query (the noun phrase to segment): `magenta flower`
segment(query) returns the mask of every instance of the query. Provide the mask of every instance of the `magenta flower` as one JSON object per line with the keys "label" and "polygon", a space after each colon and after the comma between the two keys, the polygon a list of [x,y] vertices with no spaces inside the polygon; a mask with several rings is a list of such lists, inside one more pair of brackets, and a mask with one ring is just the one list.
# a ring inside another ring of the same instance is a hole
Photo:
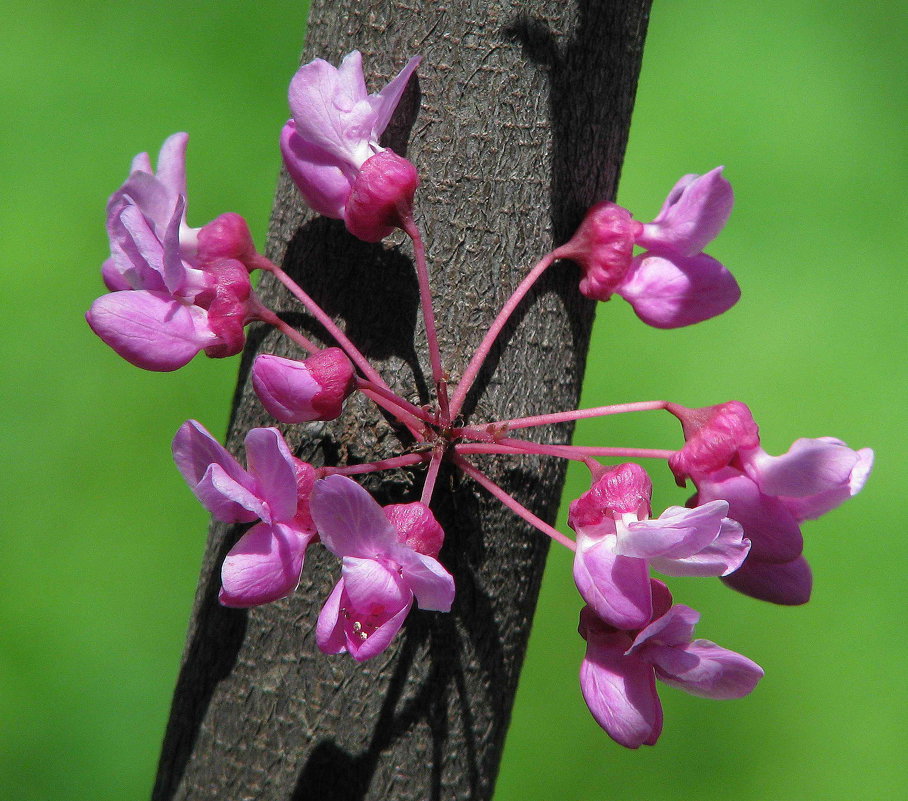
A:
{"label": "magenta flower", "polygon": [[222,605],[234,607],[250,607],[270,602],[289,595],[298,587],[307,547],[317,535],[309,512],[309,497],[315,478],[313,467],[293,457],[278,430],[273,428],[252,428],[244,439],[248,469],[244,469],[198,422],[191,420],[183,424],[173,440],[173,454],[177,467],[196,496],[217,520],[232,523],[260,522],[250,528],[231,549],[221,568],[222,587],[219,598]]}
{"label": "magenta flower", "polygon": [[318,646],[325,653],[348,652],[356,661],[364,661],[384,651],[402,625],[415,599],[422,609],[449,612],[454,596],[454,579],[434,557],[444,535],[428,508],[418,504],[383,509],[366,490],[349,478],[335,475],[316,482],[311,499],[311,512],[323,544],[343,561],[341,577],[324,605],[317,622],[316,637]]}
{"label": "magenta flower", "polygon": [[628,630],[640,628],[650,620],[653,611],[648,567],[671,576],[717,576],[730,574],[742,564],[750,547],[749,541],[743,538],[741,525],[727,518],[728,502],[716,501],[689,509],[671,506],[657,519],[649,519],[652,485],[646,472],[637,464],[624,464],[604,471],[589,490],[571,504],[568,523],[578,533],[574,565],[574,580],[581,594],[599,618],[618,628]]}
{"label": "magenta flower", "polygon": [[[580,291],[592,299],[606,301],[615,293],[630,303],[639,318],[657,328],[675,328],[700,322],[724,312],[736,303],[741,294],[737,282],[725,266],[701,251],[719,232],[729,217],[733,202],[732,186],[722,176],[722,166],[701,176],[689,175],[682,177],[669,194],[659,214],[653,222],[644,224],[634,221],[629,212],[613,203],[601,203],[592,207],[571,240],[555,251],[557,257],[573,259],[583,268]],[[646,252],[633,256],[634,245],[646,248]]]}
{"label": "magenta flower", "polygon": [[291,360],[268,354],[257,355],[252,368],[252,380],[254,389],[266,410],[279,421],[290,423],[336,419],[341,413],[344,401],[354,388],[354,372],[352,364],[341,349],[335,347],[322,350],[304,361]]}
{"label": "magenta flower", "polygon": [[684,605],[672,605],[671,594],[662,582],[653,581],[654,612],[647,625],[639,630],[620,630],[599,619],[589,605],[581,611],[579,631],[587,642],[586,653],[580,669],[580,681],[583,697],[597,723],[618,743],[629,748],[655,744],[662,731],[662,707],[656,691],[655,679],[697,696],[716,699],[740,698],[750,693],[763,675],[763,670],[748,658],[703,639],[692,640],[693,630],[700,617],[698,612]]}
{"label": "magenta flower", "polygon": [[211,358],[238,354],[244,343],[243,325],[253,316],[249,308],[250,286],[247,269],[238,261],[223,258],[199,264],[197,257],[199,229],[191,229],[185,223],[185,149],[188,135],[178,132],[166,140],[160,153],[157,175],[153,174],[147,154],[141,154],[133,160],[133,173],[109,200],[107,226],[111,244],[111,255],[102,268],[102,277],[110,292],[95,301],[85,316],[90,326],[101,339],[130,363],[147,370],[168,371],[182,367],[203,349]]}
{"label": "magenta flower", "polygon": [[351,233],[366,241],[380,241],[402,222],[402,215],[409,215],[418,178],[415,168],[406,160],[379,145],[379,138],[387,126],[421,58],[411,58],[402,71],[378,93],[368,95],[363,75],[361,53],[355,50],[345,57],[338,68],[319,58],[299,68],[290,85],[289,100],[292,116],[281,132],[280,143],[285,165],[308,205],[317,212],[329,217],[344,220]]}
{"label": "magenta flower", "polygon": [[729,503],[729,515],[741,524],[752,545],[750,555],[740,570],[722,579],[730,586],[756,598],[787,605],[801,604],[809,600],[812,582],[809,567],[801,555],[803,544],[800,522],[821,516],[861,490],[872,468],[873,451],[867,448],[854,451],[835,438],[799,439],[780,457],[769,456],[760,446],[759,431],[746,404],[734,401],[694,411],[671,404],[668,409],[682,421],[686,443],[668,462],[681,487],[689,477],[696,486],[698,504],[723,499]]}

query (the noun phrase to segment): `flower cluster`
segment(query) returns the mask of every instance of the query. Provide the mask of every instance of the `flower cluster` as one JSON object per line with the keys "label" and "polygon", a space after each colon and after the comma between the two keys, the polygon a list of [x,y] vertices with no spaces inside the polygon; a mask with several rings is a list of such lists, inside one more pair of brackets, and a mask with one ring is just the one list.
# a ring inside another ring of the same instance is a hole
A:
{"label": "flower cluster", "polygon": [[[237,525],[240,535],[222,563],[220,602],[227,607],[252,607],[292,596],[300,581],[309,547],[323,547],[340,561],[338,580],[321,608],[315,628],[317,646],[327,654],[346,653],[360,662],[388,649],[415,604],[424,610],[448,612],[455,601],[455,580],[438,559],[446,537],[430,506],[441,463],[450,462],[536,528],[574,551],[573,576],[583,602],[579,630],[587,645],[580,669],[580,690],[596,721],[615,741],[631,749],[656,743],[663,725],[654,679],[706,698],[736,698],[751,692],[764,673],[751,659],[692,636],[701,614],[674,601],[666,585],[650,575],[717,577],[740,593],[777,604],[801,604],[811,596],[811,573],[802,554],[801,523],[826,513],[860,490],[871,470],[873,454],[831,438],[798,439],[782,457],[765,453],[750,409],[736,401],[695,410],[667,401],[644,401],[488,422],[461,421],[462,405],[501,330],[539,277],[560,258],[580,266],[579,292],[602,302],[616,294],[628,301],[644,324],[669,329],[705,321],[732,308],[741,292],[727,267],[702,251],[722,230],[732,210],[733,194],[721,168],[679,179],[652,223],[639,223],[619,205],[605,201],[592,207],[571,240],[543,255],[504,304],[450,393],[438,346],[425,252],[414,213],[417,168],[378,142],[420,64],[415,57],[382,90],[368,94],[359,53],[354,51],[337,68],[319,59],[301,67],[290,83],[290,118],[279,136],[284,163],[306,202],[319,214],[343,220],[351,236],[377,243],[398,227],[412,240],[436,397],[427,407],[416,406],[396,393],[337,325],[288,274],[257,251],[243,217],[229,211],[197,230],[186,225],[185,133],[166,140],[154,171],[146,153],[135,157],[130,175],[108,202],[107,224],[112,252],[101,273],[109,292],[93,303],[86,320],[102,340],[130,363],[148,370],[177,370],[202,351],[214,358],[239,353],[245,342],[244,325],[256,320],[277,327],[303,351],[299,360],[259,353],[251,369],[252,385],[265,410],[282,424],[336,419],[350,394],[361,393],[401,423],[413,440],[396,455],[365,464],[315,466],[296,459],[278,428],[254,428],[245,435],[245,468],[195,420],[183,424],[173,440],[174,462],[195,495],[216,519]],[[476,455],[534,454],[576,460],[590,468],[591,488],[571,503],[568,523],[577,536],[573,540],[527,510],[473,462]],[[682,423],[683,441],[666,450],[545,445],[514,435],[524,429],[600,415],[668,411]],[[261,302],[250,286],[254,269],[272,273],[336,343],[324,349],[302,335]],[[399,468],[425,469],[421,497],[411,502],[383,507],[350,476]],[[690,479],[697,491],[687,504],[653,513],[653,486],[647,471],[631,458],[666,462],[681,487]]]}

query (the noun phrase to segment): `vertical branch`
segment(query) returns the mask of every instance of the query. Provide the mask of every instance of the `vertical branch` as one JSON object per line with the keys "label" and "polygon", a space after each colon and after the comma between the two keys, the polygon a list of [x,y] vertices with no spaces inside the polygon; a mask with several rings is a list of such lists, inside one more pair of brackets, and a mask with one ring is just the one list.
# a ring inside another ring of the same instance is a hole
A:
{"label": "vertical branch", "polygon": [[[490,799],[548,548],[547,538],[520,521],[472,482],[443,466],[437,481],[433,500],[448,537],[440,558],[456,577],[457,599],[450,615],[415,611],[388,652],[361,666],[345,656],[326,657],[315,649],[314,627],[320,606],[337,577],[337,565],[320,548],[311,549],[299,591],[280,602],[247,611],[222,609],[216,602],[220,562],[239,533],[236,526],[212,526],[153,799]],[[491,0],[365,2],[313,0],[305,60],[319,56],[335,61],[354,47],[362,50],[367,74],[387,79],[415,52],[426,58],[384,142],[415,163],[423,179],[416,200],[416,218],[425,232],[443,361],[456,380],[498,309],[538,256],[568,236],[588,205],[614,195],[626,141],[648,12],[648,0],[535,0],[519,3]],[[268,255],[287,270],[343,327],[394,389],[418,404],[427,401],[431,382],[411,251],[402,234],[376,246],[356,241],[335,221],[316,218],[303,210],[298,193],[284,174],[277,190]],[[592,306],[576,291],[577,271],[571,264],[556,264],[514,313],[467,398],[462,413],[490,419],[542,414],[577,404],[592,318]],[[393,429],[368,403],[353,400],[341,420],[283,428],[300,457],[316,464],[366,462],[397,455],[404,432]],[[551,459],[477,456],[489,477],[542,520],[554,521],[563,481],[563,466]],[[250,338],[240,375],[228,445],[236,452],[248,427],[272,424],[251,393],[247,370],[258,348],[280,353],[283,345],[257,330]],[[325,334],[269,276],[261,288],[267,302],[314,340]],[[409,474],[402,470],[370,476],[365,485],[384,503],[417,499]],[[568,443],[571,423],[536,432],[550,443]]]}

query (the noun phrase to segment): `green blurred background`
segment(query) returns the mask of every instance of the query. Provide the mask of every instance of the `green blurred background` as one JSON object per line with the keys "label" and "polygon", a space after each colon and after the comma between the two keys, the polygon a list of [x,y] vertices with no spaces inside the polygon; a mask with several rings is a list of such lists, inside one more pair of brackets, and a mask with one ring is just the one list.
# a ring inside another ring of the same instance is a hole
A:
{"label": "green blurred background", "polygon": [[[816,573],[814,600],[804,608],[775,608],[730,592],[715,581],[673,581],[676,598],[704,612],[699,634],[746,653],[766,667],[766,678],[751,698],[713,703],[664,688],[666,729],[657,748],[625,753],[598,729],[583,705],[575,679],[582,652],[568,554],[553,549],[495,799],[726,799],[741,801],[896,799],[908,796],[905,588],[908,542],[904,532],[906,211],[906,14],[904,2],[657,2],[653,13],[619,201],[647,220],[678,176],[724,163],[738,199],[729,228],[708,251],[732,267],[745,292],[735,311],[702,326],[671,333],[647,329],[620,300],[600,309],[584,394],[585,405],[666,397],[695,407],[738,397],[751,405],[770,453],[783,452],[796,437],[830,435],[877,449],[877,469],[864,493],[825,519],[806,525],[807,553]],[[207,519],[171,465],[168,440],[189,415],[223,435],[237,363],[200,359],[176,374],[146,374],[120,361],[88,332],[81,315],[102,289],[97,269],[107,252],[102,209],[138,150],[154,151],[172,131],[189,130],[190,224],[199,224],[228,209],[242,212],[262,243],[278,166],[277,131],[286,116],[285,86],[296,65],[304,19],[303,3],[58,2],[7,4],[0,13],[0,171],[6,331],[0,342],[6,427],[2,440],[5,533],[0,569],[0,796],[13,801],[119,801],[149,794],[197,576]],[[668,447],[677,442],[677,426],[657,414],[582,424],[580,442]],[[658,472],[655,505],[679,504],[686,495]],[[585,476],[571,472],[567,498],[585,489]]]}

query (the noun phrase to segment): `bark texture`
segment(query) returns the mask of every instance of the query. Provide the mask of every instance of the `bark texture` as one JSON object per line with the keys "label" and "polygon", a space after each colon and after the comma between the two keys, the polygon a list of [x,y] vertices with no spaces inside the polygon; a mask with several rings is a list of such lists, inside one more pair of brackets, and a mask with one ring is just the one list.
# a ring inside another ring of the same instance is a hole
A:
{"label": "bark texture", "polygon": [[[324,657],[315,647],[314,628],[319,609],[340,573],[336,560],[322,548],[311,548],[298,592],[280,602],[244,612],[218,606],[219,565],[243,527],[212,525],[153,797],[156,801],[179,799],[395,799],[484,799],[491,798],[549,542],[452,470],[443,470],[434,500],[447,537],[440,559],[455,576],[458,597],[450,615],[414,611],[389,651],[362,666],[345,656]],[[502,303],[538,256],[568,237],[591,202],[613,198],[626,143],[648,13],[649,0],[465,0],[313,1],[304,62],[318,55],[333,62],[357,47],[377,88],[417,52],[425,58],[383,143],[412,159],[423,177],[415,209],[426,238],[444,363],[455,379]],[[337,319],[398,392],[426,403],[430,381],[410,252],[400,235],[374,246],[356,241],[337,223],[305,212],[293,183],[281,175],[267,250]],[[555,411],[577,404],[594,309],[577,293],[577,268],[560,263],[552,268],[508,325],[463,411],[475,421]],[[298,456],[315,464],[366,461],[400,452],[402,434],[365,402],[354,398],[338,422],[283,428]],[[547,521],[556,515],[565,471],[554,459],[498,457],[483,464],[495,480]],[[274,424],[255,399],[246,377],[257,350],[293,355],[294,349],[266,330],[252,330],[241,368],[228,444],[237,453],[248,427]],[[384,503],[417,500],[420,476],[401,471],[370,476],[364,483]],[[265,280],[260,293],[283,317],[318,339],[321,331],[277,284]],[[572,429],[564,426],[536,432],[542,441],[567,443]]]}

